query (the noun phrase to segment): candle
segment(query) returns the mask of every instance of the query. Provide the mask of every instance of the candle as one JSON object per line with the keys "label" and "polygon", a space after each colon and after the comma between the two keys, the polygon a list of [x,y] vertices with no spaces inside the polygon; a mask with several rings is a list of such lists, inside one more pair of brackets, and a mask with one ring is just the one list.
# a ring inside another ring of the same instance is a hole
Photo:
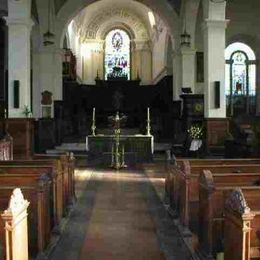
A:
{"label": "candle", "polygon": [[148,106],[147,111],[147,121],[150,121],[150,108]]}
{"label": "candle", "polygon": [[93,109],[93,121],[95,121],[95,106]]}

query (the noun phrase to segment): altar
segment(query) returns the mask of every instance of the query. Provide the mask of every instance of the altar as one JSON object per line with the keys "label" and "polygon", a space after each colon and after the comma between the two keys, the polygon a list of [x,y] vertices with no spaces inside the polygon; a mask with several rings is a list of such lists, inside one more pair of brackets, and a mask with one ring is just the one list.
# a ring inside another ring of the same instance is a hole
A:
{"label": "altar", "polygon": [[[153,158],[153,151],[154,141],[152,135],[141,135],[121,135],[119,140],[120,146],[124,148],[125,158],[125,163],[129,165],[131,164],[147,162],[151,162]],[[115,135],[89,135],[86,139],[86,143],[89,154],[89,159],[101,159],[103,163],[108,164],[111,162],[112,150],[113,144],[115,141]]]}

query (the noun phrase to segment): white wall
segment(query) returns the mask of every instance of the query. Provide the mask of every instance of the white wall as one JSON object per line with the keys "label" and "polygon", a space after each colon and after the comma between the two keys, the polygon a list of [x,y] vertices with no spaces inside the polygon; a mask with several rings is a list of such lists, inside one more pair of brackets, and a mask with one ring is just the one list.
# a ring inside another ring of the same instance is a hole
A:
{"label": "white wall", "polygon": [[166,75],[167,75],[167,66],[165,58],[165,54],[167,51],[166,47],[167,35],[168,37],[167,31],[165,27],[161,27],[163,28],[160,28],[161,32],[159,31],[156,33],[155,31],[155,35],[153,40],[152,59],[153,66],[152,67],[153,75],[153,79],[155,83],[157,82]]}

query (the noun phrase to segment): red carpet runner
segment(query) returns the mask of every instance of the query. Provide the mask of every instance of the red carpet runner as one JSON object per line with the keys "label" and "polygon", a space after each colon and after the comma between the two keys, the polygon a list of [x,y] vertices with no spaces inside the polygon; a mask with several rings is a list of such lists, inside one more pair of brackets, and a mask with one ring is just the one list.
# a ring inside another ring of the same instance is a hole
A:
{"label": "red carpet runner", "polygon": [[155,227],[148,211],[147,205],[141,192],[139,184],[144,181],[143,176],[132,172],[127,173],[119,172],[120,173],[105,173],[100,181],[102,183],[99,188],[96,196],[95,203],[84,243],[80,255],[80,260],[87,259],[138,259],[163,259],[157,240]]}
{"label": "red carpet runner", "polygon": [[[173,222],[169,217],[156,192],[148,177],[141,171],[132,171],[128,170],[117,172],[109,170],[95,170],[88,182],[81,177],[82,181],[78,181],[77,190],[82,192],[73,211],[72,212],[68,223],[59,242],[48,259],[59,260],[87,260],[91,259],[98,260],[131,260],[135,259],[142,260],[159,260],[163,259],[176,260],[181,260],[190,259],[186,249]],[[91,170],[85,170],[89,177]]]}

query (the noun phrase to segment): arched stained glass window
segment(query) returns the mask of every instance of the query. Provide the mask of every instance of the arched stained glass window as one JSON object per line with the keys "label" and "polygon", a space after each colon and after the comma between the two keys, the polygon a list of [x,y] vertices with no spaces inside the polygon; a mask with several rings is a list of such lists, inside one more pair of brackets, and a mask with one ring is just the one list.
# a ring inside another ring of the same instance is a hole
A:
{"label": "arched stained glass window", "polygon": [[105,80],[117,79],[121,79],[130,80],[130,39],[128,35],[124,30],[116,29],[109,32],[106,37],[105,42]]}
{"label": "arched stained glass window", "polygon": [[255,55],[253,51],[250,47],[245,44],[238,42],[228,45],[225,51],[226,65],[226,83],[225,91],[227,99],[228,113],[231,116],[242,113],[254,113],[255,109],[256,82],[256,66]]}

